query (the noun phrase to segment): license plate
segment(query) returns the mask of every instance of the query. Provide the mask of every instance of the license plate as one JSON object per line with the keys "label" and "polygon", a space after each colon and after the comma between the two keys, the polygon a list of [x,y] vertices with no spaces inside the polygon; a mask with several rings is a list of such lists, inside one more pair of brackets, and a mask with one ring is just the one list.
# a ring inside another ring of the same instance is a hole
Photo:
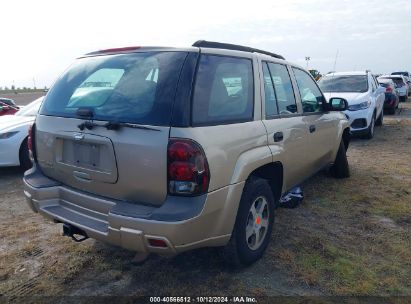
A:
{"label": "license plate", "polygon": [[69,140],[64,141],[63,155],[62,159],[63,163],[70,164],[79,167],[83,167],[93,169],[97,169],[100,165],[100,147],[98,144],[75,141]]}
{"label": "license plate", "polygon": [[98,145],[85,143],[74,142],[74,159],[77,165],[81,166],[92,167],[96,168],[99,167],[100,153],[100,148]]}

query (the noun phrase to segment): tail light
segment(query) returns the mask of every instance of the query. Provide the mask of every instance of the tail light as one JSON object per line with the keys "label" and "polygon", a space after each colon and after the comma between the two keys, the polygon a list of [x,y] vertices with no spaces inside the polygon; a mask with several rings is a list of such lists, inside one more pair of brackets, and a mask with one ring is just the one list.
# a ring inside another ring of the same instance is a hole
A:
{"label": "tail light", "polygon": [[180,195],[193,196],[203,194],[207,192],[210,178],[209,168],[205,154],[200,145],[194,141],[187,139],[180,139],[174,138],[169,140],[167,153],[168,173],[168,193],[172,195]]}

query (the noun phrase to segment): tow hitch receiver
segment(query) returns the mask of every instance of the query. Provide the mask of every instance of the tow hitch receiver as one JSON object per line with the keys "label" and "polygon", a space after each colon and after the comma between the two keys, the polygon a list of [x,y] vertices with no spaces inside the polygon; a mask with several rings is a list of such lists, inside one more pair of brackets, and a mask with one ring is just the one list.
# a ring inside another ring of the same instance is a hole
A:
{"label": "tow hitch receiver", "polygon": [[89,238],[88,237],[86,233],[86,232],[70,224],[64,223],[63,226],[63,235],[66,236],[70,237],[76,242],[81,242]]}

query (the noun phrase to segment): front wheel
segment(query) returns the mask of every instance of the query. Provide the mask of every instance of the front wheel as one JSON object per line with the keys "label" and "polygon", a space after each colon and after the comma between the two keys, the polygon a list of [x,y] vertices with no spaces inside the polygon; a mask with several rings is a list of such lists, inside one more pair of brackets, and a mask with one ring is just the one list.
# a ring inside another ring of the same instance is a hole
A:
{"label": "front wheel", "polygon": [[258,177],[250,177],[247,181],[244,189],[237,214],[235,226],[230,240],[228,244],[223,250],[227,262],[232,265],[236,266],[245,265],[249,265],[261,258],[269,243],[273,227],[274,219],[275,200],[271,188],[266,180]]}
{"label": "front wheel", "polygon": [[350,175],[348,160],[347,159],[345,146],[343,140],[341,140],[334,164],[332,165],[331,170],[332,175],[337,178],[348,178]]}
{"label": "front wheel", "polygon": [[28,148],[27,137],[22,143],[20,147],[19,154],[20,167],[26,171],[32,167],[32,163],[29,156],[29,152]]}
{"label": "front wheel", "polygon": [[382,126],[383,124],[384,115],[384,111],[382,110],[380,115],[376,122],[376,126]]}
{"label": "front wheel", "polygon": [[373,114],[372,119],[368,128],[367,133],[365,136],[367,139],[372,139],[374,135],[375,119],[375,114],[374,116]]}

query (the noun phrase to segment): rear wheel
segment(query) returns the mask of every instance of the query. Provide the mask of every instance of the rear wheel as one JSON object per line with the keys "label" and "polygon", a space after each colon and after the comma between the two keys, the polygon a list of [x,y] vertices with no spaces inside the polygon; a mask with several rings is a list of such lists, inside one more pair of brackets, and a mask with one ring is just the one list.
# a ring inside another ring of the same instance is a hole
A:
{"label": "rear wheel", "polygon": [[19,154],[20,167],[25,170],[27,170],[31,168],[32,167],[32,163],[29,156],[28,144],[27,143],[27,137],[22,143],[20,147]]}
{"label": "rear wheel", "polygon": [[254,177],[250,177],[246,183],[242,196],[237,214],[235,226],[229,243],[223,250],[226,261],[233,266],[249,265],[261,258],[269,243],[273,227],[274,219],[274,210],[275,203],[273,194],[269,185],[265,179]]}
{"label": "rear wheel", "polygon": [[348,160],[347,159],[345,146],[343,140],[341,140],[340,144],[335,161],[331,168],[331,172],[334,177],[339,178],[348,178],[350,175]]}

